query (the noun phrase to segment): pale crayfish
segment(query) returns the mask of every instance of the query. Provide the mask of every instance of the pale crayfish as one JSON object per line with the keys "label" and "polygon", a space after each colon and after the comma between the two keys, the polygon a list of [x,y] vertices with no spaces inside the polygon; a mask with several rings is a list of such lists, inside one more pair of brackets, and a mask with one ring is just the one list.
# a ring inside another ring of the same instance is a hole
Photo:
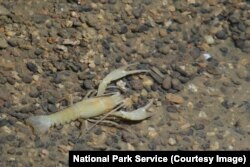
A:
{"label": "pale crayfish", "polygon": [[33,127],[34,131],[40,134],[45,133],[51,126],[68,123],[77,119],[81,118],[86,119],[98,116],[106,113],[111,115],[117,117],[128,120],[137,121],[143,120],[153,115],[145,111],[150,107],[153,101],[152,99],[147,105],[130,112],[122,111],[118,111],[122,107],[126,107],[125,100],[123,96],[119,92],[104,94],[107,88],[107,85],[113,81],[120,79],[128,75],[145,72],[149,72],[149,70],[136,70],[126,71],[127,68],[137,64],[130,64],[132,65],[127,65],[119,68],[113,71],[106,76],[101,82],[98,87],[97,96],[85,99],[73,105],[58,112],[48,115],[32,116],[27,119],[26,122]]}

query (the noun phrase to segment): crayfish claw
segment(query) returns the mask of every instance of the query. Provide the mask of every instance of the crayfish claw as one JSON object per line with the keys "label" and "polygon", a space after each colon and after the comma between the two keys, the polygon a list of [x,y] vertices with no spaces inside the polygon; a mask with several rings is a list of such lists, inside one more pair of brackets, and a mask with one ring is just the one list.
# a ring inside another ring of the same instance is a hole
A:
{"label": "crayfish claw", "polygon": [[137,65],[139,63],[134,63],[132,64],[126,65],[119,68],[109,73],[102,81],[99,85],[98,89],[97,96],[103,95],[107,87],[107,85],[113,81],[120,79],[128,75],[139,73],[146,72],[150,72],[150,70],[134,70],[126,71],[127,68]]}
{"label": "crayfish claw", "polygon": [[128,120],[135,121],[140,121],[148,118],[152,116],[153,114],[148,113],[146,110],[152,105],[153,101],[152,98],[149,103],[146,105],[133,111],[129,112],[125,111],[121,111],[115,112],[110,115],[118,117]]}

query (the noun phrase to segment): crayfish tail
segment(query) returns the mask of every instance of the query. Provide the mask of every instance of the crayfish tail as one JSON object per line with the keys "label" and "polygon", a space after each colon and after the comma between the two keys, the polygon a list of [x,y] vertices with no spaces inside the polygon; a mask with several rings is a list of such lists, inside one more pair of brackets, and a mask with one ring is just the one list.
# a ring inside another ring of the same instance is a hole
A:
{"label": "crayfish tail", "polygon": [[51,127],[52,123],[49,118],[48,116],[33,116],[29,117],[26,121],[27,124],[31,125],[34,131],[38,134],[43,134]]}

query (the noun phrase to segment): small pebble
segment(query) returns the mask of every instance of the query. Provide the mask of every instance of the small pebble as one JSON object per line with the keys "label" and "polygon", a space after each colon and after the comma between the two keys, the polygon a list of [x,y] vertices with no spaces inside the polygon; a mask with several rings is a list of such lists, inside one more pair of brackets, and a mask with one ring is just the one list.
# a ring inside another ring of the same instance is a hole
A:
{"label": "small pebble", "polygon": [[195,130],[203,130],[205,128],[204,124],[203,124],[197,123],[199,124],[196,124],[193,126]]}
{"label": "small pebble", "polygon": [[40,154],[42,157],[47,156],[49,155],[49,151],[45,149],[42,149]]}
{"label": "small pebble", "polygon": [[48,104],[48,110],[49,112],[53,112],[53,113],[57,111],[57,109],[55,105],[53,104]]}
{"label": "small pebble", "polygon": [[154,138],[158,136],[158,135],[157,131],[153,128],[149,127],[148,130],[148,135],[150,138]]}
{"label": "small pebble", "polygon": [[141,93],[142,97],[147,97],[148,96],[148,92],[144,89],[142,89]]}
{"label": "small pebble", "polygon": [[34,73],[36,73],[38,69],[36,65],[34,63],[30,62],[29,61],[26,65],[29,70]]}
{"label": "small pebble", "polygon": [[185,84],[186,83],[190,80],[188,77],[179,76],[178,79],[181,83]]}
{"label": "small pebble", "polygon": [[37,48],[34,53],[34,54],[38,55],[37,56],[42,54],[44,51],[42,49],[38,48]]}
{"label": "small pebble", "polygon": [[178,104],[182,104],[184,101],[184,99],[180,96],[175,94],[169,93],[166,95],[166,99],[171,102]]}
{"label": "small pebble", "polygon": [[201,55],[201,51],[200,48],[195,47],[191,52],[190,54],[195,58],[197,58]]}
{"label": "small pebble", "polygon": [[176,106],[172,105],[171,105],[167,107],[167,111],[172,113],[176,113],[178,110]]}
{"label": "small pebble", "polygon": [[18,41],[15,39],[10,39],[9,38],[8,43],[10,46],[14,47],[18,46]]}
{"label": "small pebble", "polygon": [[0,127],[2,127],[8,124],[8,120],[4,119],[0,119]]}
{"label": "small pebble", "polygon": [[210,35],[206,35],[205,37],[204,35],[205,41],[206,39],[207,44],[214,44],[214,42],[215,42],[213,37]]}
{"label": "small pebble", "polygon": [[227,109],[228,109],[232,108],[235,104],[233,101],[225,100],[221,103],[222,105],[222,106],[226,108]]}
{"label": "small pebble", "polygon": [[159,32],[160,37],[166,37],[167,36],[167,32],[166,29],[160,29]]}
{"label": "small pebble", "polygon": [[40,92],[36,89],[32,89],[30,93],[29,92],[29,96],[33,98],[37,98],[39,96]]}
{"label": "small pebble", "polygon": [[130,151],[135,151],[135,148],[132,144],[128,143],[127,144],[127,150]]}
{"label": "small pebble", "polygon": [[171,77],[167,77],[163,80],[162,84],[162,88],[166,90],[170,89],[171,87]]}
{"label": "small pebble", "polygon": [[183,89],[183,86],[179,80],[174,78],[174,79],[171,80],[171,84],[173,89],[178,90],[178,91]]}
{"label": "small pebble", "polygon": [[217,38],[223,40],[227,39],[227,34],[224,30],[220,30],[222,31],[219,31],[215,34]]}
{"label": "small pebble", "polygon": [[208,117],[206,113],[207,112],[201,111],[200,111],[198,115],[198,117],[203,119],[207,119]]}
{"label": "small pebble", "polygon": [[172,146],[176,145],[176,139],[175,139],[171,137],[168,139],[168,144]]}
{"label": "small pebble", "polygon": [[0,49],[4,49],[8,47],[8,43],[7,42],[4,38],[0,38]]}
{"label": "small pebble", "polygon": [[203,56],[206,60],[208,60],[212,58],[211,54],[207,53],[204,53]]}
{"label": "small pebble", "polygon": [[140,33],[145,32],[149,30],[149,26],[146,24],[141,24],[143,25],[139,25],[137,31],[138,32]]}
{"label": "small pebble", "polygon": [[3,15],[9,15],[10,13],[10,12],[7,8],[2,5],[0,5],[0,13],[1,17]]}
{"label": "small pebble", "polygon": [[121,26],[118,32],[121,34],[124,34],[128,32],[128,29],[126,25],[122,26]]}
{"label": "small pebble", "polygon": [[15,83],[15,79],[13,77],[9,77],[8,76],[7,81],[10,85],[14,85]]}
{"label": "small pebble", "polygon": [[94,87],[92,80],[84,80],[83,83],[83,87],[87,89],[93,89]]}
{"label": "small pebble", "polygon": [[237,76],[241,79],[247,78],[248,74],[247,70],[245,68],[241,67],[242,68],[238,68],[236,71]]}
{"label": "small pebble", "polygon": [[5,77],[1,77],[0,80],[0,84],[5,84],[7,82],[7,78]]}
{"label": "small pebble", "polygon": [[211,150],[218,150],[220,147],[220,145],[218,141],[214,141],[216,142],[211,142],[210,147]]}
{"label": "small pebble", "polygon": [[124,91],[126,91],[127,87],[126,89],[126,82],[125,82],[121,80],[119,80],[116,84],[118,88]]}
{"label": "small pebble", "polygon": [[92,7],[91,6],[86,4],[87,5],[82,5],[79,7],[79,11],[82,12],[88,12],[92,11]]}
{"label": "small pebble", "polygon": [[88,67],[94,69],[96,67],[95,63],[91,61],[88,66],[90,66]]}
{"label": "small pebble", "polygon": [[221,74],[215,66],[211,64],[209,64],[206,66],[206,70],[209,74],[216,75],[220,75]]}
{"label": "small pebble", "polygon": [[31,75],[23,74],[25,75],[21,75],[23,76],[21,77],[23,82],[29,84],[32,82],[32,76]]}
{"label": "small pebble", "polygon": [[133,89],[136,90],[142,90],[143,89],[143,85],[141,81],[142,80],[136,79],[131,81],[130,82],[130,83]]}
{"label": "small pebble", "polygon": [[153,79],[159,84],[162,84],[163,79],[158,75],[154,72],[152,71],[150,71],[150,74]]}
{"label": "small pebble", "polygon": [[10,154],[15,154],[16,150],[15,148],[12,148],[8,150],[7,153]]}

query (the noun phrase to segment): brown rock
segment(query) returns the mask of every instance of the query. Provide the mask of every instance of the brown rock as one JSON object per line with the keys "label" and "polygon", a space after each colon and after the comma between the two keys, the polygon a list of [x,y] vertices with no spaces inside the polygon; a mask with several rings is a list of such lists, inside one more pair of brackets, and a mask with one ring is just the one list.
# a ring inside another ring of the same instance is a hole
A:
{"label": "brown rock", "polygon": [[12,62],[8,60],[6,60],[3,58],[1,58],[0,61],[0,67],[4,69],[5,70],[13,70],[15,68],[15,64]]}
{"label": "brown rock", "polygon": [[10,93],[6,90],[3,90],[3,88],[0,92],[0,99],[4,100],[4,101],[12,99],[11,98],[11,97]]}
{"label": "brown rock", "polygon": [[9,46],[7,42],[4,38],[0,38],[0,49],[4,49],[8,47]]}
{"label": "brown rock", "polygon": [[159,32],[160,37],[166,37],[167,36],[167,32],[166,29],[160,29]]}
{"label": "brown rock", "polygon": [[170,89],[171,87],[171,76],[170,78],[169,76],[165,78],[162,83],[162,88],[166,90]]}
{"label": "brown rock", "polygon": [[179,91],[183,89],[183,85],[181,83],[178,79],[175,78],[171,80],[171,82],[172,88]]}
{"label": "brown rock", "polygon": [[206,71],[211,74],[214,75],[220,75],[220,73],[215,66],[208,64],[206,67]]}
{"label": "brown rock", "polygon": [[32,76],[27,74],[23,74],[21,77],[23,82],[29,84],[32,82]]}
{"label": "brown rock", "polygon": [[170,93],[169,92],[166,96],[166,99],[171,102],[174,103],[178,104],[182,104],[184,101],[184,100],[181,96]]}
{"label": "brown rock", "polygon": [[133,89],[135,90],[139,90],[143,89],[143,85],[141,81],[137,79],[135,80],[133,80],[130,82]]}
{"label": "brown rock", "polygon": [[186,64],[184,65],[180,64],[176,64],[175,69],[177,71],[183,75],[187,77],[191,77],[195,75],[197,73],[198,69],[198,68],[190,64]]}

